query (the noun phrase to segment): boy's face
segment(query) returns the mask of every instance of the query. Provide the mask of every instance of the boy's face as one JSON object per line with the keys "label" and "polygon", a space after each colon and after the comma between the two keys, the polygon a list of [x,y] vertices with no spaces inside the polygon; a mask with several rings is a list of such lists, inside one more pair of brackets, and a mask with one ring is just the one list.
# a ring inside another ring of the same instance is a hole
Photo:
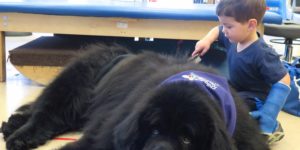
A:
{"label": "boy's face", "polygon": [[223,26],[223,30],[222,31],[225,35],[230,41],[230,42],[237,43],[241,43],[245,41],[246,41],[249,36],[251,30],[249,30],[249,26],[248,22],[242,23],[236,21],[233,17],[223,16],[218,16],[220,24]]}

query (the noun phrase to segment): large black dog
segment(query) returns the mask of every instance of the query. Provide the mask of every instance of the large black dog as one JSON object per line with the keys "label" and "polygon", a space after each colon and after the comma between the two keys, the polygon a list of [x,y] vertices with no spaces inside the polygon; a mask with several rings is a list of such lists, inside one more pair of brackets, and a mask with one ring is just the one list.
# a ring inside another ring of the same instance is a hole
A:
{"label": "large black dog", "polygon": [[138,54],[131,54],[124,48],[117,46],[94,45],[89,47],[90,51],[85,55],[70,64],[41,94],[32,104],[25,105],[18,109],[16,114],[12,115],[7,122],[3,122],[1,127],[8,150],[24,150],[34,148],[54,137],[65,132],[83,129],[83,136],[77,141],[60,148],[64,150],[187,150],[269,150],[265,138],[261,136],[256,122],[250,118],[246,107],[222,77],[216,75],[212,70],[199,65],[187,62],[187,57],[177,58],[162,55],[150,52],[145,52]]}

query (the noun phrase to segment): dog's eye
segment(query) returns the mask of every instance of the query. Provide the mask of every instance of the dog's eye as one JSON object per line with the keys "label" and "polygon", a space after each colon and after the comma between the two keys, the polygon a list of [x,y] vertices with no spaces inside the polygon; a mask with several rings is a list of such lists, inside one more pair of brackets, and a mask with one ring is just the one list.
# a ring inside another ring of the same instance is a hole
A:
{"label": "dog's eye", "polygon": [[189,145],[191,143],[189,138],[185,137],[183,137],[182,140],[183,144]]}
{"label": "dog's eye", "polygon": [[152,134],[155,135],[159,135],[160,134],[159,130],[156,130],[156,129],[152,131]]}

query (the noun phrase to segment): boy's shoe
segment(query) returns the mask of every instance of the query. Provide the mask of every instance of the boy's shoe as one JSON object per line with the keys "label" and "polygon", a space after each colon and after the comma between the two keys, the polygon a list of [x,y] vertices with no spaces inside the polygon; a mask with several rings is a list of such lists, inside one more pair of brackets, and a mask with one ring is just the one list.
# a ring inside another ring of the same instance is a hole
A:
{"label": "boy's shoe", "polygon": [[270,145],[281,140],[285,135],[282,127],[280,123],[278,121],[278,126],[275,132],[271,134],[264,134],[267,136],[268,140],[268,144]]}

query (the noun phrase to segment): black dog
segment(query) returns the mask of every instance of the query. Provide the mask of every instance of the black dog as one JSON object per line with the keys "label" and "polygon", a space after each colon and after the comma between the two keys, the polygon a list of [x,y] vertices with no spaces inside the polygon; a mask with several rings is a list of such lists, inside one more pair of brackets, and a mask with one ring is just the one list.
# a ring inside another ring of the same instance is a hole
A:
{"label": "black dog", "polygon": [[[65,132],[83,129],[83,136],[77,141],[60,148],[64,150],[194,150],[269,150],[265,138],[261,136],[256,122],[250,118],[246,107],[232,89],[228,87],[226,80],[218,76],[210,69],[188,62],[186,56],[180,59],[148,52],[137,54],[131,54],[119,46],[113,46],[93,45],[88,53],[72,63],[44,90],[34,103],[26,105],[20,108],[17,113],[11,116],[8,121],[3,123],[1,128],[6,142],[7,150],[24,150],[34,148],[54,137]],[[218,88],[224,91],[213,92]],[[222,102],[216,99],[226,99]],[[222,82],[214,82],[220,79]]]}

